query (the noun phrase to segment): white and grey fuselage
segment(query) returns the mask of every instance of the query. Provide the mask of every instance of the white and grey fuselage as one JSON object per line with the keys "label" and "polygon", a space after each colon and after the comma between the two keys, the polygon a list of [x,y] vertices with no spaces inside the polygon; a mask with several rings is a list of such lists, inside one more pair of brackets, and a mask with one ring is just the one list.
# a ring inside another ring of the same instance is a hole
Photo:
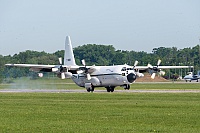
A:
{"label": "white and grey fuselage", "polygon": [[78,86],[88,88],[86,87],[90,87],[90,85],[93,87],[104,87],[108,88],[109,87],[124,86],[128,86],[130,87],[126,89],[128,89],[131,87],[128,85],[135,81],[136,77],[135,71],[134,71],[133,67],[132,67],[128,65],[116,65],[114,66],[95,66],[92,68],[96,70],[90,74],[91,78],[92,79],[88,80],[86,74],[74,74],[72,75],[72,79]]}

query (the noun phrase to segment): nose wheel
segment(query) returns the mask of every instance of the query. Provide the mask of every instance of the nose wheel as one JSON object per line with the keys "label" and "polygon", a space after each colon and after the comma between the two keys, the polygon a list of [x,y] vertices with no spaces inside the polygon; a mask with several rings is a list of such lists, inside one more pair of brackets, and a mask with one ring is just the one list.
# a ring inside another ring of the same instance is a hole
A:
{"label": "nose wheel", "polygon": [[124,87],[125,90],[129,90],[130,89],[130,85],[129,84],[125,84]]}
{"label": "nose wheel", "polygon": [[94,87],[92,86],[93,87],[86,88],[87,92],[93,92],[94,91]]}

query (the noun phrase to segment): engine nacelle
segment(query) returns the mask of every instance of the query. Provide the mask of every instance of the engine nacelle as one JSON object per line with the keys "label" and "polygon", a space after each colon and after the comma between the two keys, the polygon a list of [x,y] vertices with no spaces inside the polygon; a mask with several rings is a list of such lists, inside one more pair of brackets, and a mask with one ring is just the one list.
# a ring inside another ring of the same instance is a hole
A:
{"label": "engine nacelle", "polygon": [[127,79],[129,83],[131,83],[135,81],[136,79],[136,74],[132,73],[131,73],[127,75]]}
{"label": "engine nacelle", "polygon": [[52,68],[52,72],[56,72],[60,69],[57,68]]}
{"label": "engine nacelle", "polygon": [[66,79],[67,78],[71,78],[72,77],[72,73],[70,72],[64,72],[65,74]]}

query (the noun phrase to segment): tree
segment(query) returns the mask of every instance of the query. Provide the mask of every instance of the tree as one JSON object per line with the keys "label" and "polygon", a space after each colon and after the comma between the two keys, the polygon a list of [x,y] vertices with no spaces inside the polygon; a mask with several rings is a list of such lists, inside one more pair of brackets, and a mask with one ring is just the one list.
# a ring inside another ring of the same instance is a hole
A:
{"label": "tree", "polygon": [[2,55],[0,55],[0,84],[3,80],[3,76],[4,64],[4,60]]}
{"label": "tree", "polygon": [[[105,45],[89,44],[86,45],[80,46],[74,48],[74,54],[77,65],[81,65],[81,59],[85,59],[87,65],[113,65],[113,64],[117,65],[126,63],[130,65],[134,64],[135,60],[139,60],[139,65],[145,66],[149,63],[153,65],[157,64],[158,59],[162,59],[161,65],[195,65],[195,72],[200,69],[199,62],[200,64],[200,49],[199,45],[195,46],[191,48],[178,49],[175,47],[169,48],[163,47],[153,48],[152,53],[148,53],[143,51],[135,52],[137,51],[117,50],[111,45]],[[45,51],[40,52],[27,50],[18,54],[13,55],[5,56],[0,55],[0,81],[2,81],[2,78],[9,76],[15,78],[23,76],[26,76],[29,72],[28,68],[20,68],[10,67],[12,68],[6,67],[5,69],[4,64],[7,63],[15,63],[38,64],[59,64],[58,59],[60,57],[64,58],[64,50],[59,50],[52,54],[44,52]],[[169,75],[173,75],[176,71],[172,69],[173,70],[167,71]],[[190,70],[183,69],[183,74]]]}

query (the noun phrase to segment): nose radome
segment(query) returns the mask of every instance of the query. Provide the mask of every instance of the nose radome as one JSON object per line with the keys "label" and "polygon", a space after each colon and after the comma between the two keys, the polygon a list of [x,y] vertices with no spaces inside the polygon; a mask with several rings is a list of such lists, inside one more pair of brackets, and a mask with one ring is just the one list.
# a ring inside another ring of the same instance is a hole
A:
{"label": "nose radome", "polygon": [[127,78],[128,82],[132,83],[133,82],[136,80],[136,75],[133,73],[131,73],[127,75]]}

